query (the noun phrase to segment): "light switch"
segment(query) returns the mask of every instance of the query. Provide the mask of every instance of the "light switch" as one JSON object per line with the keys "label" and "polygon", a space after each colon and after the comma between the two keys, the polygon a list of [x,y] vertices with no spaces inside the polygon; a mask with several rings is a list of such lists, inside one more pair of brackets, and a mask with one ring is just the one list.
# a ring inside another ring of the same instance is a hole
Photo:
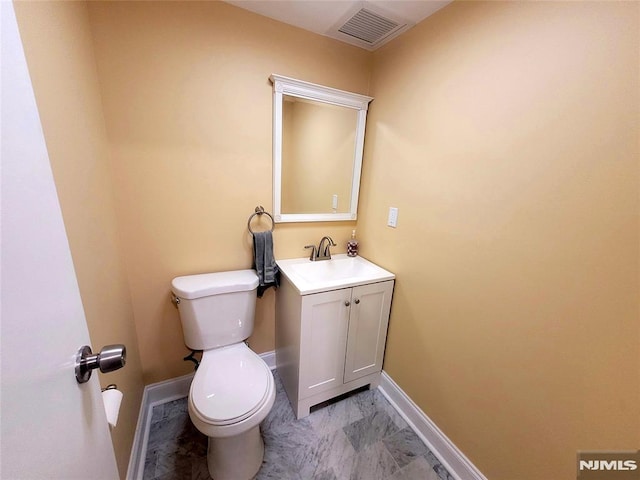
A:
{"label": "light switch", "polygon": [[335,193],[332,197],[332,209],[336,210],[338,206],[338,195],[336,194]]}
{"label": "light switch", "polygon": [[395,228],[397,227],[398,215],[398,208],[394,207],[390,207],[389,210],[388,220],[387,225],[391,227]]}

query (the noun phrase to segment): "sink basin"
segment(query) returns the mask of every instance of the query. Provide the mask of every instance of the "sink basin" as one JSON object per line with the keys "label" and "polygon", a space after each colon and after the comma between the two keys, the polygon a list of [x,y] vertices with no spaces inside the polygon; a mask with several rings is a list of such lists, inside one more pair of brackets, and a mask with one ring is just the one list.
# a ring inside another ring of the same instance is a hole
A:
{"label": "sink basin", "polygon": [[330,279],[338,281],[351,278],[364,277],[374,275],[378,272],[379,268],[373,264],[358,257],[353,257],[337,258],[334,256],[331,260],[301,263],[292,265],[292,269],[306,281],[312,283]]}
{"label": "sink basin", "polygon": [[332,260],[316,261],[312,262],[307,257],[294,259],[278,260],[277,263],[282,274],[286,276],[302,295],[371,283],[394,279],[396,275],[359,256],[355,257],[349,257],[345,254],[332,255]]}

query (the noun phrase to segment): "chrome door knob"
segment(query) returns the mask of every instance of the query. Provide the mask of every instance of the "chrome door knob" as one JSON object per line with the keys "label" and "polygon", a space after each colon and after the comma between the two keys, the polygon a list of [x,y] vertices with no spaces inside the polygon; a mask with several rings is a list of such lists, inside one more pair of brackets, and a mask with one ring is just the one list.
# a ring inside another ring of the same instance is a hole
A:
{"label": "chrome door knob", "polygon": [[99,368],[102,373],[108,373],[123,367],[126,363],[126,347],[120,343],[103,347],[99,353],[94,356],[90,347],[86,345],[80,348],[76,356],[75,375],[78,383],[85,383],[90,379],[92,370]]}
{"label": "chrome door knob", "polygon": [[102,348],[99,354],[97,355],[98,367],[102,373],[108,373],[124,367],[126,363],[126,346],[119,344],[109,345]]}

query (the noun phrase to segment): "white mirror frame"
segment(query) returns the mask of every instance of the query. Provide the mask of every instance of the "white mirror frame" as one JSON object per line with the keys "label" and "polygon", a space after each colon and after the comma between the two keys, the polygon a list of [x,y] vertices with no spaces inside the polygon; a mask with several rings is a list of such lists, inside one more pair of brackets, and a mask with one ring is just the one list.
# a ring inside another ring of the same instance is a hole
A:
{"label": "white mirror frame", "polygon": [[[273,202],[274,218],[277,223],[292,222],[343,221],[356,220],[364,141],[366,118],[369,103],[374,98],[273,74],[269,77],[273,85]],[[350,204],[350,211],[346,213],[321,213],[315,214],[293,213],[281,213],[282,165],[282,121],[283,95],[287,95],[350,108],[357,110],[357,120]]]}

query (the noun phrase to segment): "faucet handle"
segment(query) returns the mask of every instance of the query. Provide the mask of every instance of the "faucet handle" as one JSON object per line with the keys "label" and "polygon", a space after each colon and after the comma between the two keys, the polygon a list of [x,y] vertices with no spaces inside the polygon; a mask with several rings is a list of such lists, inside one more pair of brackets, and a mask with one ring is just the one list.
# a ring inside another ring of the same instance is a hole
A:
{"label": "faucet handle", "polygon": [[310,258],[311,261],[315,261],[315,260],[317,256],[317,250],[315,245],[307,245],[303,248],[307,249],[311,248],[312,249],[311,253]]}

